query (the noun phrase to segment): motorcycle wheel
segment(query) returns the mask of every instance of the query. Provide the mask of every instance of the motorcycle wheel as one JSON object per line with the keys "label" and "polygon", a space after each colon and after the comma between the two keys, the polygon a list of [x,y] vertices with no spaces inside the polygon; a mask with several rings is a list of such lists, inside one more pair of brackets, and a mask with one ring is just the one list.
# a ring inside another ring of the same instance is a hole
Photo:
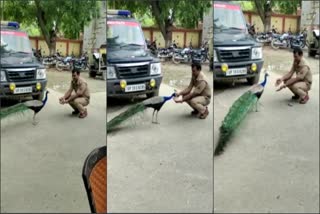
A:
{"label": "motorcycle wheel", "polygon": [[262,39],[258,37],[257,36],[256,41],[260,43],[263,43],[268,42],[264,39]]}
{"label": "motorcycle wheel", "polygon": [[68,69],[68,71],[72,72],[70,71],[72,71],[74,67],[73,64],[69,64]]}
{"label": "motorcycle wheel", "polygon": [[271,46],[272,48],[277,50],[278,48],[279,50],[279,46],[278,46],[274,44],[277,40],[278,42],[278,39],[272,39],[271,44]]}
{"label": "motorcycle wheel", "polygon": [[201,57],[201,63],[205,63],[207,59],[207,57],[203,55]]}
{"label": "motorcycle wheel", "polygon": [[59,71],[63,71],[64,65],[62,62],[57,62],[56,65],[56,69]]}
{"label": "motorcycle wheel", "polygon": [[175,59],[177,58],[175,57],[179,55],[175,54],[172,56],[172,59],[173,63],[178,64],[180,64],[181,61],[179,59]]}

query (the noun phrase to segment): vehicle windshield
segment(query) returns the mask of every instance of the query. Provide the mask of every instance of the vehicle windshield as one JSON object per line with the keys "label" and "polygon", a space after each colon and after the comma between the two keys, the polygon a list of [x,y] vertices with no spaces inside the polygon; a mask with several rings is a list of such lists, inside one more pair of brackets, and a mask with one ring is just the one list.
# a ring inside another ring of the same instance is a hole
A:
{"label": "vehicle windshield", "polygon": [[214,30],[245,30],[246,28],[246,23],[240,7],[239,5],[221,4],[215,3],[214,6]]}
{"label": "vehicle windshield", "polygon": [[117,47],[115,46],[124,47],[128,47],[132,48],[136,47],[145,46],[145,42],[144,38],[143,33],[139,24],[139,23],[134,22],[122,21],[108,21],[107,23],[108,27],[107,32],[107,46],[110,47]]}
{"label": "vehicle windshield", "polygon": [[23,32],[3,31],[1,31],[1,54],[6,53],[26,53],[31,54],[32,52],[32,50],[29,38],[27,34]]}

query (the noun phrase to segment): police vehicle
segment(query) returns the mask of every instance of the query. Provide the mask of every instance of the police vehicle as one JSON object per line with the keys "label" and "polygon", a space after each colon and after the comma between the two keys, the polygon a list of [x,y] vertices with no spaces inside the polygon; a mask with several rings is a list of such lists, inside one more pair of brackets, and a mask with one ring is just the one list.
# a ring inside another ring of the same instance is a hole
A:
{"label": "police vehicle", "polygon": [[115,97],[128,96],[130,97],[138,95],[145,94],[149,97],[158,96],[162,80],[161,65],[159,59],[153,56],[148,49],[140,23],[138,21],[131,17],[131,12],[127,10],[107,10],[107,93],[108,97]]}
{"label": "police vehicle", "polygon": [[0,67],[1,72],[0,87],[0,98],[17,98],[21,99],[28,96],[32,96],[33,99],[42,100],[44,95],[44,91],[47,83],[46,72],[44,67],[33,54],[31,44],[27,33],[20,30],[19,23],[11,21],[1,21],[1,29],[0,31],[1,35],[0,58],[1,56]]}

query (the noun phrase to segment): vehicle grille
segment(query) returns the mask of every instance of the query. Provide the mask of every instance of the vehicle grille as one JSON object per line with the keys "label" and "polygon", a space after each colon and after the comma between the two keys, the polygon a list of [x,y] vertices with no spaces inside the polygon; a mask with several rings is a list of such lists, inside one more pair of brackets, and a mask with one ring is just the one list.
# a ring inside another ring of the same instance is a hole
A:
{"label": "vehicle grille", "polygon": [[218,53],[219,51],[220,60],[223,62],[234,62],[246,60],[250,60],[250,49],[245,49],[241,50],[219,50]]}
{"label": "vehicle grille", "polygon": [[149,65],[144,65],[140,66],[124,67],[117,67],[118,75],[119,73],[119,78],[130,78],[147,77],[149,74]]}
{"label": "vehicle grille", "polygon": [[18,71],[7,71],[7,73],[9,81],[21,82],[24,81],[31,81],[35,79],[35,74],[36,70],[34,69],[35,70],[22,71],[24,70]]}

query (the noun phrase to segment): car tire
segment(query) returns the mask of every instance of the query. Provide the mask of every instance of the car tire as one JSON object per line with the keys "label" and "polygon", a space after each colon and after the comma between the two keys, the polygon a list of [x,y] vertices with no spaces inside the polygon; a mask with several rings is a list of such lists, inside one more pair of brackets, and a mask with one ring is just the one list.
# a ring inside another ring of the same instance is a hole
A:
{"label": "car tire", "polygon": [[89,77],[94,78],[96,77],[97,73],[92,71],[89,71]]}
{"label": "car tire", "polygon": [[251,85],[257,84],[258,83],[260,78],[260,74],[257,75],[256,75],[253,77],[247,78],[248,83]]}
{"label": "car tire", "polygon": [[315,56],[317,52],[316,50],[312,50],[310,49],[315,48],[315,44],[310,44],[308,52],[308,56],[311,57],[315,57]]}

